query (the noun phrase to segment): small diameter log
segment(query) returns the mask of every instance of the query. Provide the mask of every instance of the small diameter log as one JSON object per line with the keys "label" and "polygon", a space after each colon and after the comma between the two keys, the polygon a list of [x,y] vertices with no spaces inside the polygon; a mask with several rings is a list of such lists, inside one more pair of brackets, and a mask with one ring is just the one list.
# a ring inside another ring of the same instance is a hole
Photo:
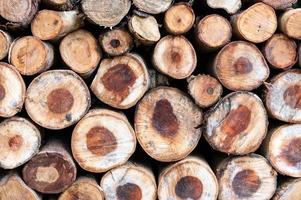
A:
{"label": "small diameter log", "polygon": [[76,4],[80,1],[78,0],[42,0],[43,3],[48,9],[61,11],[72,10],[75,8],[76,8]]}
{"label": "small diameter log", "polygon": [[277,185],[277,174],[272,168],[268,162],[265,158],[259,155],[255,154],[250,154],[252,155],[238,157],[228,158],[224,160],[217,166],[216,173],[219,185],[219,200],[239,200],[243,199],[248,200],[269,200],[273,195],[276,189]]}
{"label": "small diameter log", "polygon": [[105,53],[106,53],[111,56],[118,56],[124,54],[128,52],[132,49],[133,45],[133,39],[132,37],[127,30],[118,28],[119,29],[116,29],[108,31],[102,35],[100,36],[99,41],[101,46]]}
{"label": "small diameter log", "polygon": [[38,153],[41,142],[41,136],[39,131],[34,124],[23,118],[18,117],[14,117],[5,120],[0,123],[0,167],[6,169],[13,169],[23,164],[29,160],[37,153]]}
{"label": "small diameter log", "polygon": [[176,163],[171,165],[161,172],[159,177],[158,190],[158,198],[161,199],[182,200],[182,199],[205,200],[213,200],[217,199],[218,193],[218,185],[217,180],[213,172],[208,164],[204,159],[190,156]]}
{"label": "small diameter log", "polygon": [[136,142],[135,133],[127,119],[126,116],[120,113],[104,109],[94,109],[89,112],[76,126],[72,134],[71,144],[73,156],[80,166],[87,171],[101,173],[99,172],[104,172],[117,166],[124,164],[134,152],[136,147]]}
{"label": "small diameter log", "polygon": [[115,26],[126,16],[130,9],[131,5],[131,1],[129,0],[82,0],[81,4],[83,12],[84,12],[90,21],[98,25],[107,27],[111,27]]}
{"label": "small diameter log", "polygon": [[19,176],[18,174],[14,173],[10,173],[0,179],[0,199],[5,200],[41,200],[41,199],[37,193],[26,185],[23,181]]}
{"label": "small diameter log", "polygon": [[31,24],[31,29],[33,36],[35,36],[41,39],[42,40],[56,40],[60,38],[77,29],[83,25],[83,16],[79,13],[80,12],[75,10],[73,11],[65,11],[59,12],[61,11],[46,10],[42,10],[37,13]]}
{"label": "small diameter log", "polygon": [[61,42],[59,48],[61,56],[65,64],[69,67],[74,71],[80,74],[81,76],[86,77],[92,74],[97,67],[101,58],[102,58],[102,53],[99,46],[97,41],[91,33],[85,30],[81,29],[71,33],[66,36]]}
{"label": "small diameter log", "polygon": [[281,10],[292,7],[292,5],[296,3],[299,0],[280,0],[282,1],[276,0],[260,0],[260,1],[273,7],[274,9]]}
{"label": "small diameter log", "polygon": [[136,39],[142,43],[142,44],[149,45],[153,44],[160,40],[161,36],[159,29],[159,26],[155,17],[151,16],[152,15],[147,16],[143,16],[133,15],[130,19],[128,23],[128,25],[129,29]]}
{"label": "small diameter log", "polygon": [[300,200],[301,194],[301,178],[297,179],[291,179],[284,182],[279,185],[273,198],[271,199],[274,200]]}
{"label": "small diameter log", "polygon": [[246,92],[234,92],[225,97],[213,108],[209,112],[207,116],[207,122],[205,128],[205,137],[209,144],[215,149],[224,153],[242,155],[256,151],[262,142],[266,135],[268,126],[268,119],[266,111],[262,102],[259,97],[252,93]]}
{"label": "small diameter log", "polygon": [[195,15],[193,10],[191,6],[187,3],[178,3],[168,9],[166,13],[165,12],[164,23],[165,29],[170,33],[176,35],[178,35],[183,34],[187,32],[193,27],[195,20]]}
{"label": "small diameter log", "polygon": [[283,32],[290,37],[294,39],[301,40],[301,8],[297,8],[299,9],[292,9],[287,11],[283,14],[281,16],[279,20],[279,26],[282,32]]}
{"label": "small diameter log", "polygon": [[63,145],[62,143],[56,140],[52,140],[45,145],[38,154],[29,161],[24,167],[22,172],[23,174],[23,179],[29,187],[33,189],[42,193],[51,194],[61,193],[67,188],[75,181],[77,172],[75,164],[73,161],[72,157]]}
{"label": "small diameter log", "polygon": [[154,50],[152,60],[154,67],[162,73],[167,75],[175,79],[183,79],[189,77],[192,73],[196,67],[197,63],[197,59],[195,50],[191,43],[183,36],[173,36],[169,35],[161,39],[157,44]]}
{"label": "small diameter log", "polygon": [[242,4],[241,0],[207,0],[207,5],[212,8],[215,9],[224,9],[227,13],[232,14],[234,14],[239,11],[242,5]]}
{"label": "small diameter log", "polygon": [[173,2],[173,0],[155,0],[157,1],[149,0],[133,0],[134,5],[140,10],[147,13],[152,14],[157,14],[165,12],[171,5]]}
{"label": "small diameter log", "polygon": [[249,41],[255,43],[260,43],[265,41],[269,39],[273,35],[277,28],[277,18],[274,9],[268,5],[261,3],[257,3],[240,13],[236,15],[232,16],[232,21],[234,32],[241,38]]}
{"label": "small diameter log", "polygon": [[104,196],[103,191],[101,188],[93,178],[83,177],[81,177],[77,179],[77,181],[73,183],[70,187],[63,192],[58,199],[59,200],[104,200]]}
{"label": "small diameter log", "polygon": [[19,73],[15,68],[15,67],[6,63],[0,62],[0,117],[11,117],[15,115],[16,113],[20,112],[23,106],[25,98],[26,87],[24,82],[23,79]]}
{"label": "small diameter log", "polygon": [[165,162],[176,161],[185,157],[190,153],[191,153],[196,146],[202,134],[200,126],[202,122],[202,111],[194,104],[190,98],[176,88],[166,87],[159,87],[148,92],[136,107],[135,122],[135,128],[138,141],[144,150],[153,158],[159,161]]}
{"label": "small diameter log", "polygon": [[198,76],[193,76],[189,77],[188,82],[188,91],[195,101],[196,104],[202,108],[206,108],[211,106],[217,102],[221,97],[223,90],[222,86],[217,79],[214,78],[208,75],[196,75]]}
{"label": "small diameter log", "polygon": [[295,65],[298,59],[297,46],[296,42],[285,35],[283,34],[275,34],[266,42],[263,48],[263,54],[268,62],[271,66],[277,69],[288,69]]}
{"label": "small diameter log", "polygon": [[135,105],[148,89],[150,84],[149,75],[145,64],[142,58],[136,54],[125,54],[127,55],[111,58],[113,59],[104,59],[101,63],[97,73],[91,85],[91,89],[96,96],[103,102],[113,107],[121,109],[126,109],[131,107]]}
{"label": "small diameter log", "polygon": [[211,50],[215,50],[222,47],[231,41],[232,34],[232,30],[230,22],[225,18],[219,15],[215,14],[210,14],[212,15],[208,15],[198,22],[198,23],[195,30],[195,37],[197,42],[200,47],[204,50],[210,51]]}
{"label": "small diameter log", "polygon": [[157,194],[157,190],[156,181],[153,172],[147,168],[136,164],[130,163],[126,164],[113,169],[108,172],[103,176],[100,184],[104,191],[105,197],[106,200],[145,200],[156,200]]}
{"label": "small diameter log", "polygon": [[253,44],[248,42],[240,41],[236,41],[230,43],[224,47],[222,49],[215,58],[213,65],[213,74],[217,77],[224,87],[228,88],[229,90],[238,91],[244,90],[245,91],[250,91],[255,89],[262,85],[265,80],[269,77],[269,68],[262,54],[258,48]]}
{"label": "small diameter log", "polygon": [[9,50],[10,47],[12,42],[12,37],[9,35],[10,34],[2,30],[0,30],[0,60],[4,59],[8,54]]}
{"label": "small diameter log", "polygon": [[301,100],[300,102],[301,94],[301,70],[294,69],[296,70],[289,70],[281,73],[274,77],[270,82],[266,84],[265,101],[266,107],[269,113],[272,117],[282,121],[293,123],[301,123]]}
{"label": "small diameter log", "polygon": [[52,70],[43,73],[34,79],[28,87],[26,96],[25,105],[26,110],[31,119],[41,126],[50,129],[62,129],[70,126],[80,120],[87,112],[90,106],[91,100],[89,90],[84,82],[77,74],[70,70]]}
{"label": "small diameter log", "polygon": [[15,40],[12,44],[10,48],[8,60],[22,75],[27,75],[29,76],[37,74],[47,70],[53,65],[54,59],[54,53],[53,46],[49,43],[44,42],[36,37],[32,36],[26,36]]}

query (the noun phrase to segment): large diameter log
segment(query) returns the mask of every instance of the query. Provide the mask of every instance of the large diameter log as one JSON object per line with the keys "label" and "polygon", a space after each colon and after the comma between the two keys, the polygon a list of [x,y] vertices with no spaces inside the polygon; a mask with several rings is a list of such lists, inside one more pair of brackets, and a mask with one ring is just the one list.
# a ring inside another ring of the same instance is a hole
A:
{"label": "large diameter log", "polygon": [[215,149],[224,153],[241,155],[250,153],[256,151],[266,136],[268,124],[268,119],[266,111],[262,102],[255,94],[247,92],[234,92],[225,97],[214,107],[210,110],[207,116],[205,130],[205,137],[209,144]]}
{"label": "large diameter log", "polygon": [[173,0],[155,0],[157,1],[149,0],[133,0],[134,5],[140,10],[147,13],[153,14],[157,14],[165,12],[171,5],[173,2]]}
{"label": "large diameter log", "polygon": [[40,147],[41,141],[41,136],[39,131],[34,124],[23,118],[18,117],[14,117],[5,120],[0,123],[0,167],[6,169],[13,169],[23,164],[32,158],[36,154],[38,153]]}
{"label": "large diameter log", "polygon": [[273,35],[277,28],[277,18],[274,9],[268,5],[261,3],[257,3],[240,13],[232,17],[232,22],[235,33],[241,38],[249,41],[255,43],[260,43],[265,41],[269,39]]}
{"label": "large diameter log", "polygon": [[100,184],[104,191],[105,197],[106,200],[145,200],[156,200],[157,194],[156,180],[152,171],[146,167],[131,163],[126,163],[126,164],[113,169],[106,173],[102,178]]}
{"label": "large diameter log", "polygon": [[217,166],[216,173],[219,185],[219,200],[239,200],[243,199],[248,200],[269,200],[273,195],[276,189],[277,185],[277,173],[273,169],[265,158],[259,155],[255,154],[250,154],[252,155],[238,157],[228,158],[224,160]]}
{"label": "large diameter log", "polygon": [[292,7],[292,5],[298,1],[299,0],[280,0],[282,1],[276,0],[259,0],[273,7],[274,9],[281,10]]}
{"label": "large diameter log", "polygon": [[78,0],[42,0],[43,4],[49,9],[61,11],[72,10],[76,8],[76,4],[80,1]]}
{"label": "large diameter log", "polygon": [[131,107],[135,105],[148,89],[150,84],[149,75],[147,70],[146,65],[141,57],[136,54],[125,54],[127,55],[111,58],[113,59],[104,59],[101,63],[97,73],[91,85],[91,89],[96,96],[103,102],[113,107],[121,109],[126,109]]}
{"label": "large diameter log", "polygon": [[9,35],[10,34],[2,30],[0,30],[0,60],[4,59],[8,54],[9,50],[10,47],[12,42],[12,37]]}
{"label": "large diameter log", "polygon": [[34,79],[28,87],[26,96],[25,105],[26,110],[31,119],[41,126],[50,129],[62,129],[70,126],[80,120],[86,113],[90,107],[91,99],[89,89],[81,78],[77,74],[70,70],[52,70],[43,73]]}
{"label": "large diameter log", "polygon": [[85,30],[81,29],[71,33],[64,37],[59,46],[60,54],[65,64],[69,67],[74,71],[80,74],[81,76],[86,77],[90,75],[97,67],[101,58],[102,58],[102,53],[99,46],[97,41],[91,33]]}
{"label": "large diameter log", "polygon": [[11,64],[15,66],[18,71],[23,75],[28,75],[28,76],[37,74],[47,70],[52,66],[54,59],[54,53],[53,46],[49,43],[44,42],[36,37],[32,36],[26,36],[15,40],[11,45],[8,59]]}
{"label": "large diameter log", "polygon": [[136,147],[136,140],[134,131],[127,119],[126,116],[120,113],[104,109],[94,109],[89,112],[76,126],[72,134],[71,144],[73,156],[80,166],[87,171],[101,173],[99,172],[104,172],[117,166],[124,164],[134,152]]}
{"label": "large diameter log", "polygon": [[239,11],[242,5],[242,4],[241,0],[207,0],[207,5],[212,8],[215,9],[224,9],[227,13],[232,14],[234,14]]}
{"label": "large diameter log", "polygon": [[285,35],[283,34],[275,34],[266,42],[263,48],[263,53],[266,59],[271,66],[277,69],[288,69],[295,65],[298,59],[297,46],[296,42]]}
{"label": "large diameter log", "polygon": [[291,179],[284,182],[279,185],[273,198],[271,199],[274,200],[301,200],[301,178],[297,179]]}
{"label": "large diameter log", "polygon": [[152,60],[154,67],[162,73],[167,75],[175,79],[183,79],[189,77],[193,72],[196,67],[197,63],[197,59],[195,50],[191,43],[183,36],[173,36],[169,35],[161,39],[157,44],[154,50]]}
{"label": "large diameter log", "polygon": [[20,112],[23,106],[25,98],[26,87],[24,82],[23,79],[19,73],[15,68],[15,67],[6,63],[0,62],[0,116],[3,117],[11,117],[15,115],[16,113]]}
{"label": "large diameter log", "polygon": [[98,25],[107,27],[111,27],[115,26],[126,16],[130,9],[131,5],[131,1],[129,0],[82,0],[81,4],[83,12],[84,12],[90,21]]}
{"label": "large diameter log", "polygon": [[299,40],[301,40],[301,8],[297,8],[299,9],[293,9],[289,10],[282,14],[279,20],[279,25],[282,32],[283,32],[290,37]]}
{"label": "large diameter log", "polygon": [[42,193],[51,194],[60,193],[70,186],[74,182],[76,178],[77,170],[74,162],[71,156],[62,143],[57,140],[52,140],[45,145],[38,154],[29,161],[24,167],[22,171],[23,178],[27,185],[33,189]]}
{"label": "large diameter log", "polygon": [[159,87],[149,91],[138,104],[136,108],[135,121],[135,128],[138,141],[144,150],[153,158],[160,161],[167,162],[179,160],[187,156],[196,146],[201,136],[202,111],[194,104],[190,98],[177,89],[169,87]]}
{"label": "large diameter log", "polygon": [[244,90],[245,91],[250,91],[255,89],[262,85],[265,80],[269,77],[269,68],[262,54],[258,48],[253,44],[248,42],[242,41],[236,41],[230,43],[224,47],[220,51],[215,58],[213,65],[213,74],[217,77],[224,87],[228,88],[229,90],[238,91]]}
{"label": "large diameter log", "polygon": [[37,13],[31,24],[31,31],[33,35],[41,39],[42,40],[56,40],[77,29],[83,25],[83,16],[79,13],[80,12],[75,10],[73,11],[65,11],[59,12],[61,11],[46,10],[42,10]]}
{"label": "large diameter log", "polygon": [[208,164],[204,159],[190,156],[176,163],[169,166],[164,170],[160,173],[158,187],[158,198],[164,200],[164,199],[177,200],[187,199],[200,200],[216,200],[218,195],[218,185],[217,180],[213,172]]}

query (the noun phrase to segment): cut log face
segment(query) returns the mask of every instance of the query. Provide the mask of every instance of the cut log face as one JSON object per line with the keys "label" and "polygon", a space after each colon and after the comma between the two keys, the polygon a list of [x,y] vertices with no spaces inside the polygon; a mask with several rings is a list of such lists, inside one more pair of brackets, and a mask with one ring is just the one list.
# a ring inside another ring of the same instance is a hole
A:
{"label": "cut log face", "polygon": [[41,126],[50,129],[62,129],[72,125],[83,117],[89,109],[91,100],[89,90],[84,82],[77,74],[70,70],[52,70],[43,73],[32,81],[27,90],[25,105],[27,112],[33,121],[34,121]]}
{"label": "cut log face", "polygon": [[122,29],[113,29],[115,30],[108,31],[102,35],[100,37],[100,43],[104,51],[111,56],[118,56],[126,53],[130,51],[133,46],[133,39],[131,35],[126,30]]}
{"label": "cut log face", "polygon": [[267,114],[263,104],[259,97],[252,93],[246,92],[234,92],[225,97],[213,108],[208,112],[207,119],[205,137],[209,144],[215,149],[224,153],[241,155],[250,153],[256,151],[262,142],[266,135],[268,123]]}
{"label": "cut log face", "polygon": [[1,148],[0,155],[0,164],[1,168],[8,169],[13,169],[23,164],[33,157],[37,153],[38,153],[41,142],[41,136],[39,130],[32,123],[27,120],[23,118],[18,117],[14,117],[5,120],[0,123],[0,144]]}
{"label": "cut log face", "polygon": [[42,72],[48,69],[52,66],[54,59],[54,52],[53,47],[51,44],[44,42],[37,38],[32,36],[26,36],[15,40],[10,47],[9,58],[8,58],[10,63],[15,66],[18,71],[23,75],[28,75],[28,76],[37,74]]}
{"label": "cut log face", "polygon": [[242,4],[241,0],[207,0],[207,2],[208,6],[214,9],[224,9],[227,13],[232,14],[234,14],[239,11],[242,5]]}
{"label": "cut log face", "polygon": [[202,200],[213,200],[217,199],[218,193],[218,185],[217,180],[213,172],[207,162],[202,159],[195,157],[190,156],[168,167],[160,173],[158,187],[158,198],[160,199],[181,200],[185,199]]}
{"label": "cut log face", "polygon": [[195,32],[196,40],[200,47],[205,50],[214,50],[219,48],[225,45],[231,41],[232,34],[232,30],[230,22],[225,18],[221,16],[216,14],[211,14],[213,15],[208,15],[198,22]]}
{"label": "cut log face", "polygon": [[4,59],[8,54],[10,46],[11,46],[12,40],[11,36],[6,32],[1,30],[0,31],[0,60]]}
{"label": "cut log face", "polygon": [[60,54],[65,64],[69,67],[74,71],[85,77],[91,74],[97,67],[102,56],[100,48],[97,41],[91,33],[87,31],[83,30],[78,30],[69,34],[61,41],[60,46]]}
{"label": "cut log face", "polygon": [[75,8],[77,3],[78,3],[78,0],[42,0],[42,1],[47,8],[55,10],[62,11],[71,10]]}
{"label": "cut log face", "polygon": [[297,179],[292,179],[284,182],[278,187],[276,192],[272,200],[300,200],[301,194],[301,178]]}
{"label": "cut log face", "polygon": [[297,8],[299,9],[294,9],[286,11],[280,18],[279,23],[280,28],[282,32],[283,32],[290,37],[299,40],[301,40],[301,8]]}
{"label": "cut log face", "polygon": [[271,82],[266,85],[267,87],[265,98],[266,107],[269,112],[271,116],[282,121],[293,123],[301,123],[301,104],[300,100],[301,90],[301,70],[295,70],[289,70],[279,74],[271,80]]}
{"label": "cut log face", "polygon": [[96,96],[103,102],[113,107],[121,109],[126,109],[131,107],[135,105],[148,89],[150,84],[149,75],[145,64],[141,57],[136,54],[125,54],[127,55],[111,58],[113,59],[104,59],[101,63],[97,73],[91,85],[91,89]]}
{"label": "cut log face", "polygon": [[0,183],[0,199],[7,200],[41,200],[41,199],[37,194],[37,193],[27,186],[19,176],[15,173],[11,173],[1,178]]}
{"label": "cut log face", "polygon": [[69,153],[61,143],[55,140],[53,140],[46,144],[39,153],[28,162],[24,167],[22,172],[23,174],[23,178],[27,185],[33,189],[46,194],[54,194],[63,192],[67,188],[75,181],[77,172],[75,164],[73,161],[72,157]]}
{"label": "cut log face", "polygon": [[113,169],[108,172],[103,176],[100,184],[104,191],[105,197],[106,200],[117,200],[115,199],[122,200],[156,200],[157,194],[157,190],[155,178],[153,173],[149,169],[139,165],[131,163],[126,164]]}
{"label": "cut log face", "polygon": [[83,19],[81,15],[80,16],[79,11],[64,11],[62,12],[50,10],[42,10],[37,13],[31,24],[31,28],[32,34],[42,40],[56,40],[60,38],[77,29],[83,25]]}
{"label": "cut log face", "polygon": [[197,63],[197,59],[195,50],[191,43],[183,36],[170,36],[170,35],[161,39],[157,44],[154,50],[152,61],[154,66],[162,73],[167,75],[175,79],[183,79],[189,77],[193,72],[196,67]]}
{"label": "cut log face", "polygon": [[256,154],[252,154],[248,156],[230,158],[223,160],[217,168],[217,177],[219,185],[219,200],[238,200],[242,199],[249,200],[259,200],[257,199],[267,200],[271,199],[276,189],[277,185],[277,174],[272,168],[264,157]]}
{"label": "cut log face", "polygon": [[265,57],[271,66],[277,69],[286,69],[290,68],[294,65],[296,64],[298,58],[297,49],[297,45],[295,41],[289,38],[283,34],[275,34],[268,40],[264,46],[263,51],[263,53]]}
{"label": "cut log face", "polygon": [[104,109],[94,109],[89,112],[76,126],[72,134],[71,144],[73,156],[80,166],[87,171],[101,173],[125,163],[133,153],[136,147],[136,142],[135,133],[127,119],[126,116],[120,113]]}
{"label": "cut log face", "polygon": [[145,151],[153,158],[160,161],[167,162],[179,160],[187,156],[196,146],[201,136],[201,130],[199,127],[202,122],[202,112],[187,96],[177,89],[168,87],[159,87],[152,90],[147,94],[144,97],[139,103],[136,109],[135,120],[135,128],[138,141]]}
{"label": "cut log face", "polygon": [[273,35],[277,28],[277,17],[273,8],[263,3],[256,3],[244,11],[232,17],[233,27],[236,34],[240,37],[251,42],[256,43],[260,43],[265,41],[269,39]]}
{"label": "cut log face", "polygon": [[188,80],[188,89],[189,93],[194,99],[197,105],[198,105],[203,108],[205,108],[211,106],[217,102],[220,98],[223,92],[223,90],[222,86],[217,79],[214,78],[208,75],[199,75],[197,76],[191,76]]}
{"label": "cut log face", "polygon": [[131,1],[129,0],[109,0],[111,1],[105,0],[83,0],[81,3],[83,12],[84,12],[91,21],[98,25],[108,27],[112,27],[116,25],[126,16],[130,9],[131,5]]}
{"label": "cut log face", "polygon": [[193,10],[189,4],[187,3],[178,3],[168,9],[165,14],[164,21],[164,25],[167,31],[172,34],[177,35],[183,34],[189,31],[192,27],[195,21],[195,15]]}
{"label": "cut log face", "polygon": [[3,117],[12,117],[22,109],[25,98],[26,87],[22,77],[21,76],[17,70],[13,66],[6,63],[0,62],[0,116]]}
{"label": "cut log face", "polygon": [[280,10],[292,7],[293,4],[297,2],[297,0],[280,0],[282,1],[276,0],[260,0],[263,2],[271,6],[275,9]]}
{"label": "cut log face", "polygon": [[140,10],[147,13],[152,14],[157,14],[165,12],[171,5],[173,2],[173,0],[155,0],[157,1],[149,0],[133,0],[134,5]]}
{"label": "cut log face", "polygon": [[269,74],[269,68],[262,54],[258,48],[253,44],[248,42],[240,41],[236,41],[230,43],[223,48],[217,55],[214,61],[213,69],[215,76],[219,79],[223,86],[230,90],[237,91],[245,90],[243,91],[250,91],[255,89],[262,85],[264,81],[268,78]]}

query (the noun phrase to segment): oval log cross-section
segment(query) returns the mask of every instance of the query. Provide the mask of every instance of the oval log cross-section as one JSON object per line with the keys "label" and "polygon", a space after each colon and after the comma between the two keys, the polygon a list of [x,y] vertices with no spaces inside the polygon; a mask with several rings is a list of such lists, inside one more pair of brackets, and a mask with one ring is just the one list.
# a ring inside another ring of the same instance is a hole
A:
{"label": "oval log cross-section", "polygon": [[143,166],[138,165],[133,163],[128,163],[113,169],[109,171],[103,176],[100,184],[104,191],[105,197],[108,200],[141,200],[145,199],[150,200],[155,200],[157,196],[157,188],[155,178],[153,172],[149,169]]}
{"label": "oval log cross-section", "polygon": [[292,5],[298,1],[299,0],[280,0],[282,1],[276,0],[260,0],[263,2],[271,6],[275,9],[280,10],[286,9],[292,7]]}
{"label": "oval log cross-section", "polygon": [[133,0],[134,5],[140,10],[147,13],[152,14],[157,14],[165,12],[171,5],[173,2],[173,0],[155,0],[157,1],[149,0]]}
{"label": "oval log cross-section", "polygon": [[208,6],[214,9],[224,9],[227,13],[232,14],[234,14],[239,11],[242,5],[242,4],[241,0],[208,0],[206,1]]}
{"label": "oval log cross-section", "polygon": [[280,16],[279,22],[279,26],[282,32],[283,32],[290,37],[294,39],[301,40],[301,8],[296,8],[298,9],[292,9],[285,12]]}
{"label": "oval log cross-section", "polygon": [[273,198],[271,199],[274,200],[300,200],[301,194],[301,178],[297,178],[299,179],[290,179],[286,180],[280,184],[279,185]]}
{"label": "oval log cross-section", "polygon": [[123,114],[105,109],[93,109],[77,124],[72,134],[71,144],[73,156],[80,166],[84,169],[91,172],[96,172],[98,173],[107,171],[112,168],[125,163],[133,153],[135,151],[136,143],[135,133],[127,119]]}
{"label": "oval log cross-section", "polygon": [[152,90],[148,93],[145,96],[139,103],[136,109],[135,120],[135,128],[138,140],[143,149],[152,157],[157,160],[166,162],[171,161],[179,160],[187,156],[196,146],[201,136],[201,130],[199,127],[202,122],[202,111],[192,102],[193,101],[177,89],[168,87],[159,87]]}
{"label": "oval log cross-section", "polygon": [[207,121],[205,129],[205,137],[212,147],[217,150],[223,152],[230,154],[245,154],[253,152],[259,147],[266,135],[268,122],[266,111],[261,100],[255,94],[247,92],[236,92],[230,94],[225,97],[213,108],[209,112],[207,116]]}

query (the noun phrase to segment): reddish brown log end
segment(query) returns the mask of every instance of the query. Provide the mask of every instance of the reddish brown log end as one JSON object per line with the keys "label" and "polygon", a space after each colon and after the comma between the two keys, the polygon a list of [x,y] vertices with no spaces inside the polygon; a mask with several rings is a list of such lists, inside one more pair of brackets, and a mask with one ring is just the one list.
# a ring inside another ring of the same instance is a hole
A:
{"label": "reddish brown log end", "polygon": [[139,186],[135,184],[131,183],[127,183],[123,185],[117,187],[116,192],[118,200],[141,200],[142,198],[142,192]]}
{"label": "reddish brown log end", "polygon": [[301,87],[298,85],[294,85],[289,87],[288,87],[283,94],[283,96],[285,103],[291,107],[291,108],[296,109],[301,109]]}
{"label": "reddish brown log end", "polygon": [[177,183],[175,187],[175,191],[176,195],[182,199],[187,199],[187,198],[191,199],[196,200],[200,198],[203,192],[203,185],[201,181],[197,178],[192,176],[184,176],[186,177],[182,177]]}
{"label": "reddish brown log end", "polygon": [[9,146],[12,150],[17,151],[23,144],[23,140],[22,136],[18,135],[14,135],[16,136],[10,138],[8,141]]}
{"label": "reddish brown log end", "polygon": [[281,155],[288,163],[295,166],[299,163],[301,162],[301,138],[298,138],[291,140],[287,145],[283,146],[283,147]]}
{"label": "reddish brown log end", "polygon": [[252,72],[253,68],[253,64],[250,62],[248,58],[244,57],[239,57],[235,62],[233,66],[236,73],[239,74],[247,74],[251,72]]}
{"label": "reddish brown log end", "polygon": [[5,95],[6,91],[5,93],[5,89],[2,85],[1,83],[0,86],[0,101],[4,99]]}
{"label": "reddish brown log end", "polygon": [[74,103],[74,98],[72,94],[66,89],[62,88],[59,88],[54,90],[48,95],[47,100],[47,104],[50,111],[57,114],[61,114],[70,111]]}

